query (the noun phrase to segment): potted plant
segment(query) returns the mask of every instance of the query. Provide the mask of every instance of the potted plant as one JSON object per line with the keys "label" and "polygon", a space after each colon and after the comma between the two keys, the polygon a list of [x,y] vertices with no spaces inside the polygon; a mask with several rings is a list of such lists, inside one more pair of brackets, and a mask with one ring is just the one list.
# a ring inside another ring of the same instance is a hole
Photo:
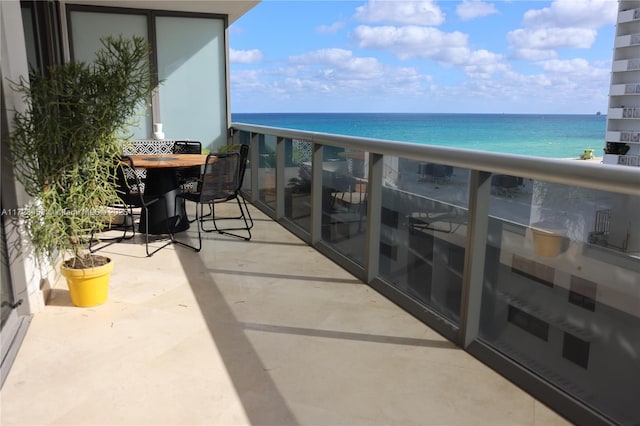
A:
{"label": "potted plant", "polygon": [[[109,276],[113,266],[111,259],[88,253],[86,244],[90,236],[104,229],[107,207],[119,201],[115,181],[116,169],[128,126],[132,124],[136,110],[146,102],[157,83],[149,65],[150,47],[141,37],[125,38],[121,36],[101,38],[102,46],[91,63],[77,61],[49,67],[46,73],[32,72],[28,78],[12,83],[12,89],[21,94],[26,106],[23,112],[16,111],[10,138],[11,161],[16,177],[34,201],[23,210],[24,226],[37,258],[54,264],[62,256],[62,274],[67,278],[72,302],[79,306],[92,306],[105,302]],[[91,279],[88,285],[74,283],[74,277]],[[103,272],[107,273],[106,282],[95,278]],[[92,290],[88,287],[91,283],[100,285],[102,289]],[[77,293],[88,288],[89,294]]]}

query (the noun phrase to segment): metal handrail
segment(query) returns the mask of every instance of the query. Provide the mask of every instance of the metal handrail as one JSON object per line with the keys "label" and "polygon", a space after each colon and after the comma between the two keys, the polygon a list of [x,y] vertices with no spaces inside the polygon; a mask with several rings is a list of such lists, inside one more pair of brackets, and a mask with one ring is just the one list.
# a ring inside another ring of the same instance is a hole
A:
{"label": "metal handrail", "polygon": [[531,156],[500,153],[377,139],[280,128],[240,123],[232,123],[231,128],[248,132],[265,134],[284,138],[297,139],[320,144],[325,144],[385,155],[402,157],[419,161],[445,164],[468,169],[511,175],[588,188],[640,196],[640,167],[605,165],[591,161],[569,161],[565,159],[553,159]]}

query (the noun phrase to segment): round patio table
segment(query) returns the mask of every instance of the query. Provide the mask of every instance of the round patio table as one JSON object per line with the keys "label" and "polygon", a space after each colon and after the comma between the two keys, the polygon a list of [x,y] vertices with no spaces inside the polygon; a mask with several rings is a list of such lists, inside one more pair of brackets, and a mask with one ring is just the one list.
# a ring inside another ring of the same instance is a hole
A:
{"label": "round patio table", "polygon": [[[135,168],[143,168],[147,170],[144,193],[149,196],[155,196],[162,195],[165,201],[165,207],[160,203],[153,203],[148,210],[149,215],[148,234],[168,234],[167,219],[177,216],[173,227],[172,232],[180,232],[189,229],[189,223],[184,205],[175,206],[175,197],[181,191],[177,173],[178,169],[205,165],[207,154],[148,154],[146,155],[129,155]],[[145,218],[142,214],[139,229],[145,229]]]}

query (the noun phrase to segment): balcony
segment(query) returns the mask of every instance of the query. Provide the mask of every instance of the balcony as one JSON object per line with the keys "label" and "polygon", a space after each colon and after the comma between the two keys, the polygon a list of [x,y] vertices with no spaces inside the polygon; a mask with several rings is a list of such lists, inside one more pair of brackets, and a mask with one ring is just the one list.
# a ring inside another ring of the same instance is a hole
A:
{"label": "balcony", "polygon": [[45,311],[34,318],[13,368],[2,390],[2,425],[47,424],[270,424],[277,425],[308,424],[424,424],[425,419],[437,424],[485,424],[533,425],[567,424],[561,417],[313,249],[264,214],[252,208],[257,223],[250,243],[208,233],[201,254],[180,247],[166,248],[146,259],[143,245],[122,243],[103,250],[116,260],[108,303],[94,308],[82,309],[71,306],[65,287],[56,288]]}
{"label": "balcony", "polygon": [[[637,219],[640,208],[640,171],[608,166],[596,162],[516,156],[247,125],[235,123],[232,134],[236,142],[252,144],[252,166],[247,188],[254,204],[312,246],[443,335],[578,424],[633,423],[640,415],[632,397],[640,371],[640,322],[637,314],[640,308],[640,226]],[[602,210],[610,211],[607,231],[602,233],[600,217]]]}
{"label": "balcony", "polygon": [[[639,310],[640,254],[637,220],[640,203],[640,170],[588,162],[505,155],[236,124],[231,129],[232,140],[252,146],[245,190],[256,211],[255,239],[245,243],[210,234],[200,255],[184,250],[163,250],[151,259],[144,259],[139,246],[120,244],[111,248],[118,263],[109,304],[88,311],[68,307],[65,294],[57,294],[44,314],[36,316],[3,391],[2,424],[58,422],[268,424],[389,424],[460,423],[551,424],[564,421],[545,405],[576,424],[632,423],[639,417],[635,400],[640,365]],[[47,406],[30,410],[33,399]],[[554,246],[542,246],[542,239],[556,241]],[[607,211],[606,230],[599,219]]]}

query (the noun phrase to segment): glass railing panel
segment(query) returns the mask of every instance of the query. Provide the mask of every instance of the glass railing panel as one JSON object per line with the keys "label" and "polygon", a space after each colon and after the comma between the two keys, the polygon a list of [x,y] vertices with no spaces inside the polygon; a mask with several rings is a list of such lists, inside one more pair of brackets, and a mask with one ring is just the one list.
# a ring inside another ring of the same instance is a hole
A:
{"label": "glass railing panel", "polygon": [[364,256],[365,238],[367,229],[367,198],[368,182],[365,174],[368,162],[368,153],[335,149],[335,147],[324,147],[323,151],[324,155],[322,179],[322,239],[329,243],[337,251],[363,266]]}
{"label": "glass railing panel", "polygon": [[385,156],[384,160],[382,198],[379,275],[404,293],[454,322],[459,324],[463,268],[466,246],[468,215],[467,209],[469,192],[468,185],[469,170],[444,165],[423,163],[401,158]]}
{"label": "glass railing panel", "polygon": [[259,176],[258,180],[259,200],[263,202],[272,209],[275,210],[276,206],[276,148],[277,140],[275,136],[267,135],[260,135],[259,142],[259,165],[258,170]]}
{"label": "glass railing panel", "polygon": [[532,208],[531,210],[534,182],[532,179],[528,179],[517,176],[506,175],[502,174],[495,174],[491,176],[491,201],[489,207],[490,211],[490,215],[499,217],[506,220],[526,225],[530,223]]}
{"label": "glass railing panel", "polygon": [[481,339],[566,392],[621,424],[634,424],[638,419],[637,397],[640,372],[640,232],[637,213],[640,209],[640,197],[524,179],[521,185],[506,192],[497,187],[492,195],[486,253],[480,331]]}
{"label": "glass railing panel", "polygon": [[290,139],[285,141],[285,153],[286,157],[285,162],[285,216],[310,233],[311,201],[312,162],[313,144],[310,142]]}

